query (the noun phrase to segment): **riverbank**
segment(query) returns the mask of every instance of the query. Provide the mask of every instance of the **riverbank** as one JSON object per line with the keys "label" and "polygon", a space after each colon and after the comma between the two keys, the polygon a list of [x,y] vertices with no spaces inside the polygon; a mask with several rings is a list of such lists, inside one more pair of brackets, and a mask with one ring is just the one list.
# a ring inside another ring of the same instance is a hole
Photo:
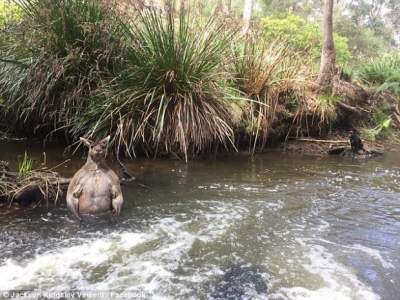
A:
{"label": "riverbank", "polygon": [[[350,148],[350,144],[348,136],[344,135],[334,135],[326,137],[325,139],[306,138],[302,138],[294,139],[290,140],[282,146],[283,151],[292,152],[311,156],[315,156],[324,157],[329,155],[329,150],[336,147],[343,147]],[[396,148],[399,144],[392,144],[387,141],[371,141],[363,140],[364,148],[367,152],[374,151],[381,153],[384,153],[391,150]]]}
{"label": "riverbank", "polygon": [[[0,112],[7,131],[31,137],[63,140],[68,146],[75,147],[82,136],[91,139],[98,139],[110,135],[111,150],[115,156],[138,157],[168,157],[188,160],[217,153],[247,150],[255,153],[285,141],[287,136],[325,138],[331,131],[365,127],[365,136],[372,139],[399,133],[400,114],[396,89],[384,89],[385,78],[372,62],[364,73],[361,68],[351,77],[338,65],[331,89],[320,90],[316,82],[316,62],[306,50],[293,49],[285,42],[268,39],[262,31],[240,34],[236,27],[221,16],[211,16],[207,22],[185,10],[164,12],[150,8],[132,8],[125,14],[107,3],[87,1],[72,1],[58,2],[47,0],[35,2],[22,1],[20,20],[6,28],[4,44],[0,44]],[[384,65],[389,74],[397,71],[400,58],[394,54],[377,62],[378,66]],[[374,82],[377,72],[384,82]],[[25,36],[32,36],[27,42]]]}

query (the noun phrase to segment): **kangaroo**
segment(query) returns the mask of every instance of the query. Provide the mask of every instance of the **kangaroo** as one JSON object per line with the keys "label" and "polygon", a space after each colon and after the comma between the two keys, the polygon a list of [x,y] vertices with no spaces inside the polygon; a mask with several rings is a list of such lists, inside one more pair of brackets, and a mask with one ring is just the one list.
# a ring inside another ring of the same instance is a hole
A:
{"label": "kangaroo", "polygon": [[66,199],[68,207],[77,218],[81,220],[81,214],[98,214],[112,211],[114,215],[119,215],[123,202],[123,198],[119,179],[115,172],[108,166],[105,159],[110,136],[107,137],[97,142],[92,142],[83,138],[79,138],[89,149],[87,160],[85,164],[74,175],[68,187]]}

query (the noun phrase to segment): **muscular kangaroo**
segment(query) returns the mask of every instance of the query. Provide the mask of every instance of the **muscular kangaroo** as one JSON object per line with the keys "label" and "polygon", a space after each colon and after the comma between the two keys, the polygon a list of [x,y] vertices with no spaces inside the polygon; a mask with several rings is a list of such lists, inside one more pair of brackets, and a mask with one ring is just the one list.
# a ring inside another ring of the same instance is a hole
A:
{"label": "muscular kangaroo", "polygon": [[74,215],[80,220],[82,214],[100,214],[111,210],[115,215],[119,215],[123,202],[123,198],[121,189],[119,179],[113,170],[107,165],[105,157],[110,136],[94,143],[81,137],[81,140],[85,145],[89,147],[88,157],[86,163],[74,175],[68,187],[67,196],[67,205]]}

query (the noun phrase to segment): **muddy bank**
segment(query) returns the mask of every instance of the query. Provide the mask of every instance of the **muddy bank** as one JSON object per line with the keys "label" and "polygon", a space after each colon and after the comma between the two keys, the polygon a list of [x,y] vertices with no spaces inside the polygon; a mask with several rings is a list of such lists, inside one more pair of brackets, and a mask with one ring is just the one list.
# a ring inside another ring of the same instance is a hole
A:
{"label": "muddy bank", "polygon": [[[291,153],[296,153],[315,156],[329,156],[329,150],[341,147],[350,149],[350,144],[347,136],[343,135],[337,135],[333,136],[330,136],[325,139],[303,138],[293,139],[288,141],[281,146],[283,151]],[[396,146],[386,141],[371,141],[363,140],[365,150],[368,152],[375,152],[384,153],[391,150]]]}

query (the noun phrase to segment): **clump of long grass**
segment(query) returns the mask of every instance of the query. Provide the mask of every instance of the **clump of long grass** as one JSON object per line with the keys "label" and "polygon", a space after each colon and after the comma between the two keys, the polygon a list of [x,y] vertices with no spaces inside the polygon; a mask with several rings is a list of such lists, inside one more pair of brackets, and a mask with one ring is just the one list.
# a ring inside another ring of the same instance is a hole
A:
{"label": "clump of long grass", "polygon": [[28,156],[26,152],[25,152],[23,157],[22,160],[19,161],[18,166],[18,177],[22,179],[28,177],[31,173],[33,169],[33,160],[29,157]]}
{"label": "clump of long grass", "polygon": [[87,136],[94,136],[102,134],[106,131],[111,132],[113,142],[117,150],[123,150],[130,155],[135,155],[138,148],[150,155],[173,152],[186,157],[210,150],[216,145],[229,146],[233,135],[227,101],[226,80],[227,75],[224,70],[223,63],[234,35],[225,25],[214,18],[200,24],[183,8],[176,15],[172,10],[165,13],[151,8],[137,11],[136,18],[126,25],[124,32],[127,45],[125,61],[125,67],[117,77],[106,86],[90,106],[89,110],[77,118],[72,134],[77,136],[83,134]]}
{"label": "clump of long grass", "polygon": [[313,94],[308,94],[308,108],[311,113],[312,111],[312,120],[311,125],[317,125],[320,134],[324,130],[322,129],[330,128],[337,117],[337,102],[340,97],[332,93],[324,92],[326,93],[320,93],[312,95]]}
{"label": "clump of long grass", "polygon": [[244,106],[245,114],[245,122],[246,130],[252,139],[250,143],[251,150],[253,153],[258,145],[260,149],[264,148],[273,129],[273,125],[278,121],[283,122],[285,118],[295,121],[301,117],[305,99],[305,92],[310,80],[310,73],[303,63],[303,59],[300,54],[287,47],[283,42],[277,40],[273,41],[265,40],[257,32],[247,35],[233,50],[233,64],[234,84],[243,94],[248,100]]}
{"label": "clump of long grass", "polygon": [[86,108],[86,101],[95,93],[105,79],[118,68],[120,41],[118,30],[119,23],[114,20],[111,8],[89,0],[66,0],[62,1],[42,0],[18,0],[18,4],[23,14],[22,23],[14,33],[21,38],[2,48],[2,58],[0,62],[0,93],[3,97],[7,115],[12,117],[18,125],[30,129],[45,128],[47,132],[61,128],[69,127],[73,116]]}

